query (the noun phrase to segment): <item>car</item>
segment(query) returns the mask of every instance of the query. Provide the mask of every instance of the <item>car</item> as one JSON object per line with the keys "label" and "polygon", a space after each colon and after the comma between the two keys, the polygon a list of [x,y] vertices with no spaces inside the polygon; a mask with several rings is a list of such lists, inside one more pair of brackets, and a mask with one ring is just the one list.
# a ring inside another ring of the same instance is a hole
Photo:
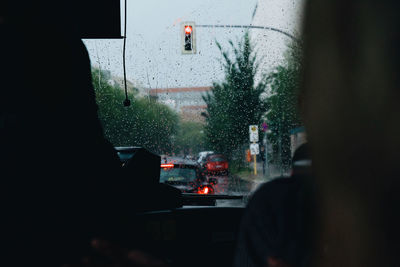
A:
{"label": "car", "polygon": [[213,183],[210,183],[202,173],[199,167],[199,165],[196,161],[179,158],[162,158],[160,168],[160,183],[163,183],[174,186],[176,188],[180,189],[182,193],[210,194],[214,193]]}
{"label": "car", "polygon": [[222,154],[208,154],[203,160],[200,164],[204,175],[212,174],[217,175],[226,175],[229,173],[228,168],[229,170],[229,165],[228,161],[224,155]]}
{"label": "car", "polygon": [[212,151],[201,151],[203,152],[199,152],[197,159],[197,161],[199,164],[209,155],[215,153]]}

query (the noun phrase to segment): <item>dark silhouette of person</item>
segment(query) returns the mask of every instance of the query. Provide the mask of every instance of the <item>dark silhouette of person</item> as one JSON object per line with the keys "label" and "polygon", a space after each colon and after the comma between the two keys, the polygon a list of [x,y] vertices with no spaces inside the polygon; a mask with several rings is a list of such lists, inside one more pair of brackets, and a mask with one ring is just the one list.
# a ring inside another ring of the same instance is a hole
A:
{"label": "dark silhouette of person", "polygon": [[308,223],[312,214],[310,208],[310,195],[306,179],[310,179],[311,172],[310,157],[307,144],[302,144],[295,152],[293,156],[292,176],[288,177],[279,177],[263,184],[254,192],[247,206],[243,216],[239,233],[237,249],[235,257],[235,266],[250,266],[287,267],[308,266],[310,254],[309,248],[310,243],[308,234],[310,225]]}
{"label": "dark silhouette of person", "polygon": [[88,241],[95,236],[99,236],[123,207],[114,203],[124,203],[119,172],[120,162],[111,144],[105,139],[97,114],[97,107],[91,77],[91,66],[86,48],[74,30],[74,13],[64,12],[62,3],[43,1],[3,1],[0,5],[0,87],[0,169],[2,198],[1,205],[1,227],[0,234],[3,246],[0,258],[0,265],[5,266],[57,266],[79,258],[87,251]]}

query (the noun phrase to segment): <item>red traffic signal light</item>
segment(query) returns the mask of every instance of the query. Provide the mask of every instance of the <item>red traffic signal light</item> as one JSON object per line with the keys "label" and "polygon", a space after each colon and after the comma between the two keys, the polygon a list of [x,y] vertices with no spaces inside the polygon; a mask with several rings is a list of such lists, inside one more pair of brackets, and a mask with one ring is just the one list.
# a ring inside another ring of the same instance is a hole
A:
{"label": "red traffic signal light", "polygon": [[192,26],[188,25],[186,25],[185,28],[185,34],[191,34],[192,32]]}

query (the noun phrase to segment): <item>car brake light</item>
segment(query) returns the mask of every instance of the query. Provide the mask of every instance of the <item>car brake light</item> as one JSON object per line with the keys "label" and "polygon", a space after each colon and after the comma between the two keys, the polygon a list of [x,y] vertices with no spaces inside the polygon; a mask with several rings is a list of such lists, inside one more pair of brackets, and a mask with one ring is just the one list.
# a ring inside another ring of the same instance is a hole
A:
{"label": "car brake light", "polygon": [[208,186],[203,186],[205,187],[199,187],[198,190],[198,192],[196,193],[201,194],[209,194],[211,190],[210,189]]}
{"label": "car brake light", "polygon": [[211,169],[212,168],[212,164],[211,163],[207,163],[207,169]]}
{"label": "car brake light", "polygon": [[170,163],[166,164],[161,164],[161,168],[174,168],[174,164]]}
{"label": "car brake light", "polygon": [[224,167],[225,169],[229,169],[227,168],[229,167],[227,162],[225,162]]}

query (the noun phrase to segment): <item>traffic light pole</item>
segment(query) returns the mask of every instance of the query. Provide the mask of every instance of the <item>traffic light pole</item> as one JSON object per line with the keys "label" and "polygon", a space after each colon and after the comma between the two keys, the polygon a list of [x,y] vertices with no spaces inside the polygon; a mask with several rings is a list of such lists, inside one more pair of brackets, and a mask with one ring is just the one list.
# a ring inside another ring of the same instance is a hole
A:
{"label": "traffic light pole", "polygon": [[254,29],[260,29],[274,31],[285,35],[286,36],[299,43],[301,42],[300,39],[299,39],[292,35],[282,30],[272,27],[261,26],[247,25],[196,25],[196,27],[209,28],[235,28]]}
{"label": "traffic light pole", "polygon": [[269,177],[270,173],[269,169],[268,154],[267,132],[265,132],[264,135],[263,141],[265,157],[264,163],[263,161],[264,166],[263,166],[265,171],[264,174],[264,176]]}

